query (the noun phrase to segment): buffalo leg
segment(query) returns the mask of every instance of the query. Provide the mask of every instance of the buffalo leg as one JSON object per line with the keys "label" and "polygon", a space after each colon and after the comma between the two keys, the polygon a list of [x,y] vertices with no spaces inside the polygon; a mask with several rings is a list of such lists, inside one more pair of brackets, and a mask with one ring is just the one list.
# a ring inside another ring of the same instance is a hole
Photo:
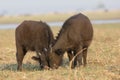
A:
{"label": "buffalo leg", "polygon": [[68,49],[70,50],[67,50],[67,54],[68,56],[70,62],[74,56],[74,51],[73,53],[72,49]]}
{"label": "buffalo leg", "polygon": [[22,47],[22,46],[17,45],[17,50],[16,57],[18,65],[17,70],[22,71],[22,62],[24,57],[26,53],[26,52]]}
{"label": "buffalo leg", "polygon": [[86,48],[83,52],[83,64],[85,67],[87,63],[86,58],[87,60],[87,52],[88,48]]}
{"label": "buffalo leg", "polygon": [[77,60],[78,64],[77,63],[78,66],[82,65],[82,60],[83,52],[81,52],[82,48],[80,45],[79,50],[78,48],[76,55],[77,53],[77,58],[76,56]]}
{"label": "buffalo leg", "polygon": [[70,63],[72,60],[71,66],[72,69],[76,67],[75,66],[77,65],[77,59],[75,58],[73,62],[72,59],[73,59],[76,54],[76,51],[71,49],[70,50],[69,48],[67,52]]}
{"label": "buffalo leg", "polygon": [[82,57],[83,53],[82,53],[77,56],[78,66],[82,65]]}

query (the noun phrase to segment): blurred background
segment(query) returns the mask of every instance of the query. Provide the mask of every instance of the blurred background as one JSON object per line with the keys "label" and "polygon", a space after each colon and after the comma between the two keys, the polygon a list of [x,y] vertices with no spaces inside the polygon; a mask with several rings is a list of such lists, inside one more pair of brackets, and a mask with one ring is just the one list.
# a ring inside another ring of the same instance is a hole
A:
{"label": "blurred background", "polygon": [[27,14],[35,14],[48,13],[52,13],[67,12],[86,11],[90,10],[88,11],[101,10],[119,10],[120,8],[120,0],[93,0],[89,1],[91,0],[0,0],[0,15],[12,15]]}
{"label": "blurred background", "polygon": [[[3,24],[0,27],[1,28],[7,28],[7,26],[6,27],[2,27],[4,23],[5,24],[10,24],[13,26],[14,24],[18,24],[22,22],[24,20],[41,20],[47,22],[52,26],[56,26],[56,24],[60,25],[60,23],[64,22],[67,18],[73,15],[81,12],[82,13],[89,17],[92,20],[100,20],[100,22],[93,21],[93,23],[101,23],[101,20],[117,20],[113,22],[120,22],[119,18],[120,20],[120,0],[90,0],[92,1],[88,0],[0,0],[0,24]],[[108,21],[106,22],[110,22],[112,21]],[[8,25],[8,26],[9,28],[10,26]],[[54,23],[57,22],[59,23]]]}

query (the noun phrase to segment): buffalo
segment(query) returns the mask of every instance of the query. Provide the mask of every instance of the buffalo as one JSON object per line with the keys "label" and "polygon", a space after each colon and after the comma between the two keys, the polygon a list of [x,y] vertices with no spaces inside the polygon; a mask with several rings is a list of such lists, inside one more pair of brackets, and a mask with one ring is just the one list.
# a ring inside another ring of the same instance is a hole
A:
{"label": "buffalo", "polygon": [[[92,41],[93,37],[93,28],[91,23],[88,17],[84,15],[81,13],[78,14],[73,16],[66,20],[63,25],[56,38],[55,42],[52,47],[52,51],[49,55],[49,63],[51,68],[57,68],[61,65],[62,61],[63,54],[64,54],[66,50],[69,58],[69,62],[70,61],[77,55],[77,56],[73,62],[71,68],[75,68],[78,64],[79,67],[83,62],[83,65],[86,66],[87,62],[86,60],[87,56],[88,47],[89,47]],[[79,55],[76,54],[83,50]]]}
{"label": "buffalo", "polygon": [[37,57],[36,57],[33,56],[33,59],[38,59],[36,58],[38,57],[40,65],[40,66],[44,68],[45,66],[49,66],[48,57],[49,52],[50,54],[50,47],[53,42],[54,38],[53,39],[53,34],[50,28],[45,22],[39,21],[30,21],[32,20],[28,21],[26,21],[28,20],[24,21],[17,27],[15,32],[16,46],[16,56],[18,65],[17,70],[20,70],[21,72],[22,68],[22,62],[24,57],[28,51],[35,51],[37,54]]}

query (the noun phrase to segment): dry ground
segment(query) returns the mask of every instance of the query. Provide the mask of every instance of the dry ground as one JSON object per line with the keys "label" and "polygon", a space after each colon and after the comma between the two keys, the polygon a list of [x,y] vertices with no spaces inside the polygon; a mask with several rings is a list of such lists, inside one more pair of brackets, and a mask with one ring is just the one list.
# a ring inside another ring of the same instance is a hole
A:
{"label": "dry ground", "polygon": [[[86,68],[82,66],[78,68],[71,70],[69,67],[68,59],[66,55],[65,55],[63,64],[59,69],[55,70],[40,70],[39,68],[39,64],[31,59],[31,55],[32,56],[36,54],[33,52],[28,52],[24,59],[24,63],[23,66],[24,70],[25,71],[21,72],[16,71],[17,66],[16,63],[16,59],[15,52],[16,54],[15,41],[14,30],[0,30],[0,80],[120,80],[120,24],[103,24],[99,25],[93,25],[94,27],[94,38],[92,43],[89,49],[88,56],[88,61],[87,59],[88,64]],[[58,33],[59,27],[52,27],[52,29],[55,35]]]}

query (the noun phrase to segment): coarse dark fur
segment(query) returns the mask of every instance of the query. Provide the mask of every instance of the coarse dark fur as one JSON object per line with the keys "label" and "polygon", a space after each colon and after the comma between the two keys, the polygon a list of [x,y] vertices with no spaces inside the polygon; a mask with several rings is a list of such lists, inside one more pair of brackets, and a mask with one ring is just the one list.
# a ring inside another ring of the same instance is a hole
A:
{"label": "coarse dark fur", "polygon": [[80,13],[71,17],[67,20],[66,20],[61,29],[56,39],[55,43],[52,48],[52,53],[50,53],[50,58],[49,63],[50,61],[50,66],[53,68],[59,68],[57,67],[61,64],[63,55],[65,51],[67,51],[70,62],[74,56],[80,51],[85,48],[86,48],[83,52],[76,57],[73,64],[72,64],[71,68],[74,68],[77,64],[81,65],[82,63],[82,58],[83,60],[84,67],[87,63],[86,60],[87,56],[87,52],[88,48],[90,45],[93,38],[93,28],[91,23],[87,16],[84,15]]}
{"label": "coarse dark fur", "polygon": [[[49,64],[47,60],[48,60],[48,53],[50,53],[50,46],[52,43],[54,39],[53,38],[53,34],[49,26],[45,23],[41,21],[23,21],[16,29],[15,33],[16,45],[17,53],[16,51],[16,56],[18,65],[17,69],[21,71],[22,69],[22,63],[23,59],[27,52],[27,51],[31,50],[29,51],[36,51],[38,59],[39,59],[40,65],[44,67],[45,66],[49,66]],[[36,59],[36,57],[33,57],[33,59]]]}

